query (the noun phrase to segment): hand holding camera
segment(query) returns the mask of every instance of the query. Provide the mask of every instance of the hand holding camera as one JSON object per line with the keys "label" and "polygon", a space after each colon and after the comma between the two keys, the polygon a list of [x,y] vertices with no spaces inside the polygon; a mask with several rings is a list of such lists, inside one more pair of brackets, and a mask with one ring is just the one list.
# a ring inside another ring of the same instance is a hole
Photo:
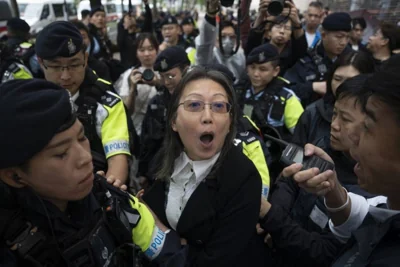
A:
{"label": "hand holding camera", "polygon": [[220,10],[220,1],[218,0],[207,0],[206,3],[206,10],[207,14],[211,16],[215,16]]}

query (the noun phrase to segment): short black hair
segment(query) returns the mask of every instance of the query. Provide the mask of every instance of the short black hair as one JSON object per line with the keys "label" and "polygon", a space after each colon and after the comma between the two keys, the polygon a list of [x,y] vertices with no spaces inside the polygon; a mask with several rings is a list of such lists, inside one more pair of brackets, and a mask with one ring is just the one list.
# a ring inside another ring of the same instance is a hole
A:
{"label": "short black hair", "polygon": [[234,29],[235,33],[237,33],[237,29],[233,23],[230,21],[224,20],[222,21],[221,22],[220,26],[221,32],[224,28],[231,27]]}
{"label": "short black hair", "polygon": [[314,7],[319,9],[323,9],[323,5],[322,3],[317,1],[314,1],[310,3],[309,6],[310,7]]}
{"label": "short black hair", "polygon": [[90,35],[88,27],[82,22],[80,21],[71,21],[71,23],[75,25],[78,30],[82,30],[86,32],[89,36]]}
{"label": "short black hair", "polygon": [[90,10],[85,9],[81,11],[81,13],[82,19],[83,19],[90,15]]}
{"label": "short black hair", "polygon": [[398,126],[400,126],[400,75],[398,75],[398,70],[400,67],[400,56],[394,56],[389,59],[387,64],[379,71],[367,80],[365,84],[365,95],[368,97],[365,97],[363,102],[364,110],[368,99],[370,96],[374,96],[380,101],[386,104],[393,113],[394,113],[398,120]]}
{"label": "short black hair", "polygon": [[366,81],[373,75],[371,74],[361,74],[354,77],[350,78],[345,81],[337,88],[336,95],[336,100],[340,100],[344,98],[352,97],[356,97],[356,101],[361,103],[365,103],[363,102],[366,93],[364,88],[365,86]]}
{"label": "short black hair", "polygon": [[389,47],[390,51],[392,51],[399,48],[400,46],[397,39],[398,39],[398,37],[400,29],[396,24],[389,22],[385,21],[380,24],[380,29],[382,33],[383,36],[389,40]]}
{"label": "short black hair", "polygon": [[352,21],[352,29],[354,29],[357,25],[361,25],[359,26],[364,30],[366,29],[367,25],[365,19],[361,17],[357,18],[353,18]]}

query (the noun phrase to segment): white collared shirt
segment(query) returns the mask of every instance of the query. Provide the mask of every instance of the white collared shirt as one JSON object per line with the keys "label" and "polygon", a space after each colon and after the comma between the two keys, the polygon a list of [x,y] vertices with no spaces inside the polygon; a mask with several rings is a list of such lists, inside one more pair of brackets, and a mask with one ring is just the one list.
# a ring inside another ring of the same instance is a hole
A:
{"label": "white collared shirt", "polygon": [[186,153],[182,152],[178,158],[174,161],[174,171],[171,176],[167,198],[166,215],[170,225],[175,231],[177,226],[179,219],[190,197],[198,186],[206,177],[210,172],[215,163],[219,157],[220,153],[218,153],[208,160],[198,161],[194,161],[190,160]]}
{"label": "white collared shirt", "polygon": [[78,106],[75,104],[77,103],[75,103],[78,98],[80,94],[78,90],[72,97],[71,95],[71,100],[73,101],[74,105],[74,112],[76,112],[78,110]]}

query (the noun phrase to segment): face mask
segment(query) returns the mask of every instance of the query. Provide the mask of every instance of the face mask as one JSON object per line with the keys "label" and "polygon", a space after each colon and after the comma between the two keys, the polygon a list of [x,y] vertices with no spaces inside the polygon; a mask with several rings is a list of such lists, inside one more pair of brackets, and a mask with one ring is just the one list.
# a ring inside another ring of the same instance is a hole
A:
{"label": "face mask", "polygon": [[222,43],[222,47],[224,51],[224,55],[227,56],[231,56],[234,49],[234,43],[229,37],[225,37],[224,39],[223,37]]}

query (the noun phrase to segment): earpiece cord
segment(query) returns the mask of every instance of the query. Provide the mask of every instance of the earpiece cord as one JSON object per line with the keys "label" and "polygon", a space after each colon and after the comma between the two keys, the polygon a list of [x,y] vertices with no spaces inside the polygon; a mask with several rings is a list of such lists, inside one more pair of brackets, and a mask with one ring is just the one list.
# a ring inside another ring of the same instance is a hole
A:
{"label": "earpiece cord", "polygon": [[30,188],[30,189],[33,193],[38,199],[42,206],[45,212],[47,218],[51,233],[55,241],[57,249],[59,252],[61,256],[65,261],[65,259],[57,241],[53,227],[53,225],[50,218],[47,208],[40,196],[38,196],[34,190]]}

